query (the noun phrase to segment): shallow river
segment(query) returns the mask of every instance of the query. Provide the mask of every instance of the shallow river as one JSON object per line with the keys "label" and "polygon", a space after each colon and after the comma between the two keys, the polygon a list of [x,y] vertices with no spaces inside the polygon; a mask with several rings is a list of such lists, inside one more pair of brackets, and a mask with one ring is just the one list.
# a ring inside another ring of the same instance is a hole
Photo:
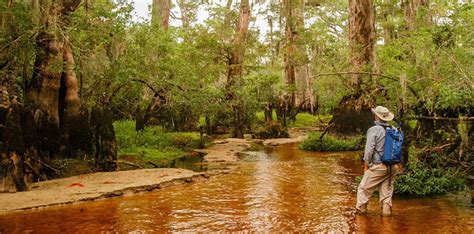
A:
{"label": "shallow river", "polygon": [[390,217],[381,217],[377,198],[373,198],[369,206],[369,214],[364,216],[356,215],[353,207],[355,202],[355,188],[354,177],[362,172],[355,153],[311,153],[298,150],[296,145],[291,144],[249,153],[245,158],[243,163],[236,172],[212,178],[206,181],[178,186],[140,195],[113,199],[4,215],[0,215],[0,231],[5,233],[30,231],[45,232],[89,232],[112,231],[124,232],[133,231],[155,232],[178,231],[284,231],[391,232],[419,232],[426,233],[441,232],[474,233],[474,210],[469,205],[469,198],[463,195],[423,198],[405,198],[397,196],[394,199],[394,215]]}

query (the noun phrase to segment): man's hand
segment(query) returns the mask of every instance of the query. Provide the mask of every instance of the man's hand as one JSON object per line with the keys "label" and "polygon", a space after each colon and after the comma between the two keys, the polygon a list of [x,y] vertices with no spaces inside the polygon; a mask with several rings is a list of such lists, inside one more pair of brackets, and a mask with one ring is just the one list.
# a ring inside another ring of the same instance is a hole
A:
{"label": "man's hand", "polygon": [[368,164],[365,162],[364,163],[364,172],[368,170],[369,168]]}

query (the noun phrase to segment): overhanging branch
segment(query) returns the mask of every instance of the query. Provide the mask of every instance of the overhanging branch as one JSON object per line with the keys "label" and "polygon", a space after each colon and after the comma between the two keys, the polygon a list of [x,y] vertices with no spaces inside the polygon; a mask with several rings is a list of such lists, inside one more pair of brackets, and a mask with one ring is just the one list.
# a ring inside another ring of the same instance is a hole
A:
{"label": "overhanging branch", "polygon": [[[358,75],[356,74],[366,75],[377,76],[386,78],[390,80],[398,82],[401,79],[398,77],[396,77],[380,73],[364,72],[336,72],[334,73],[321,73],[316,75],[310,76],[310,78],[314,78],[324,76],[329,76],[336,75],[334,76],[343,75]],[[418,94],[411,86],[407,85],[407,87],[414,96],[419,100],[419,96]]]}

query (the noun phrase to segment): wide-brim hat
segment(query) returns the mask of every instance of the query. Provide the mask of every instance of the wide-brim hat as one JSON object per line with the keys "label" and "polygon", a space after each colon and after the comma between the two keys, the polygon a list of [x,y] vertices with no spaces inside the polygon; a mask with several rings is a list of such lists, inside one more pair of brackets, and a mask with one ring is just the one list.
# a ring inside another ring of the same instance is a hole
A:
{"label": "wide-brim hat", "polygon": [[391,112],[385,107],[381,106],[378,106],[374,108],[371,108],[372,113],[373,113],[382,120],[387,122],[393,120],[394,116],[395,115]]}

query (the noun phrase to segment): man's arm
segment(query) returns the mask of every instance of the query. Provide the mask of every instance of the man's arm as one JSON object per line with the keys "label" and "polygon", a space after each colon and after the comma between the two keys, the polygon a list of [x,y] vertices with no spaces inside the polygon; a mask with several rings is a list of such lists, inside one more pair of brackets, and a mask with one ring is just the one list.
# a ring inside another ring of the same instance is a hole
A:
{"label": "man's arm", "polygon": [[366,143],[365,147],[363,161],[364,159],[364,171],[366,171],[369,167],[368,165],[374,153],[375,147],[376,142],[375,141],[374,129],[373,128],[369,128],[369,129],[367,132],[367,136]]}

